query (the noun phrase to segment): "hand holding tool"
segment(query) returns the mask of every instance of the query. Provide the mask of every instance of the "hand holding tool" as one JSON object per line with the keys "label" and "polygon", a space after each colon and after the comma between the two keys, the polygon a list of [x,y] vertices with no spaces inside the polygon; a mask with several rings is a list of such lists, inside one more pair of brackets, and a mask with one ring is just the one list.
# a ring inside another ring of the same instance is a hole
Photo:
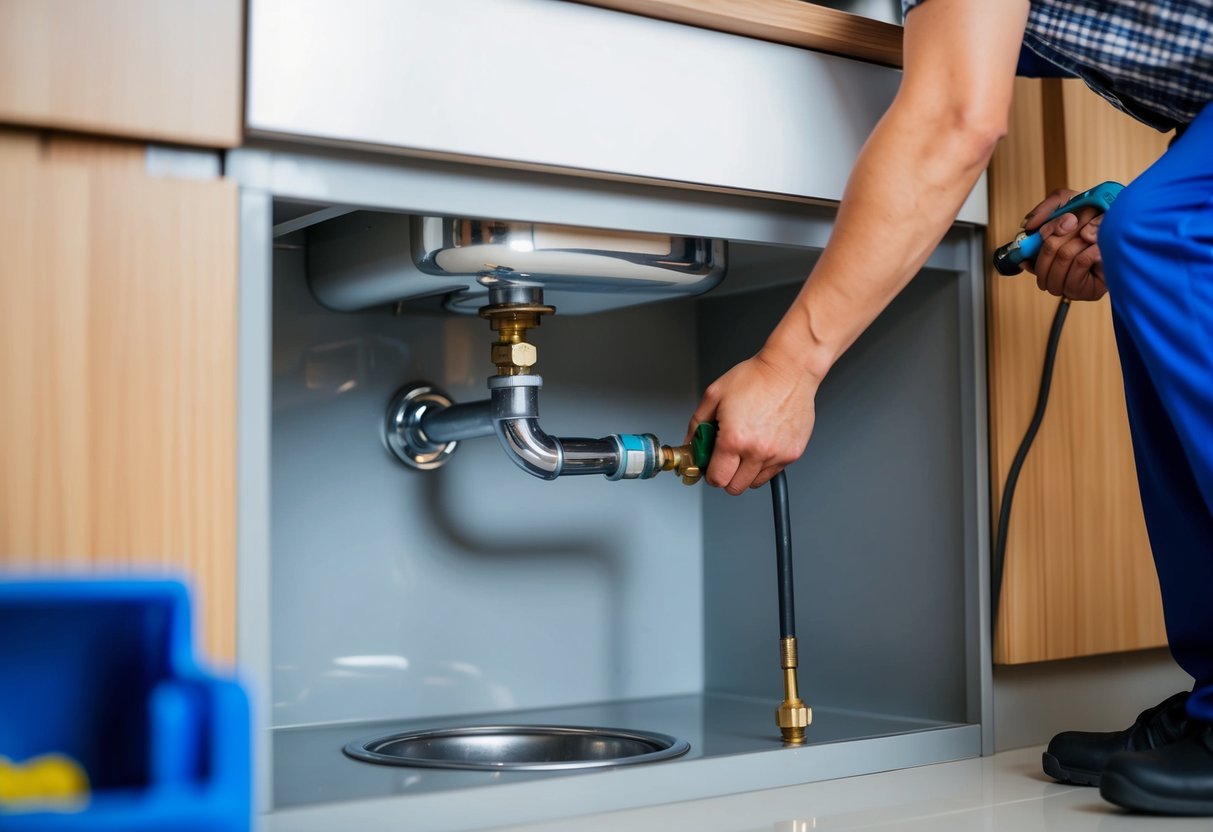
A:
{"label": "hand holding tool", "polygon": [[[1044,240],[1039,231],[1030,233],[1023,231],[1013,240],[997,249],[993,257],[993,263],[997,271],[1004,276],[1016,276],[1039,255]],[[1109,180],[1075,196],[1049,215],[1045,222],[1050,221],[1066,213],[1072,213],[1086,207],[1093,207],[1100,213],[1105,213],[1125,186]]]}

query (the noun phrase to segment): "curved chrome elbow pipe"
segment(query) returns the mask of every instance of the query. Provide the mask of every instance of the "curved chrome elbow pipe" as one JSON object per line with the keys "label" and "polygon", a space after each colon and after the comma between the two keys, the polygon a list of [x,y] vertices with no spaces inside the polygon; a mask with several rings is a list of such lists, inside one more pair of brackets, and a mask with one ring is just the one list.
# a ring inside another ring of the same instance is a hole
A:
{"label": "curved chrome elbow pipe", "polygon": [[601,474],[612,480],[628,478],[650,478],[661,469],[661,455],[656,437],[649,435],[614,435],[600,439],[551,437],[538,424],[538,392],[543,383],[541,377],[534,375],[494,376],[489,381],[492,417],[496,433],[507,454],[522,469],[535,476],[552,480],[560,476]]}
{"label": "curved chrome elbow pipe", "polygon": [[546,433],[538,424],[538,385],[492,385],[496,381],[511,382],[515,379],[530,379],[538,377],[519,376],[513,377],[496,376],[490,379],[491,401],[490,411],[493,427],[500,443],[512,461],[529,474],[544,479],[554,479],[562,474],[564,466],[564,453],[560,442]]}
{"label": "curved chrome elbow pipe", "polygon": [[529,474],[544,479],[554,479],[563,473],[564,463],[563,449],[558,441],[544,432],[539,426],[536,419],[510,419],[496,422],[494,426],[497,437],[511,460]]}
{"label": "curved chrome elbow pipe", "polygon": [[662,469],[662,457],[659,443],[653,435],[622,434],[597,439],[552,437],[539,426],[538,393],[543,381],[538,375],[494,376],[489,380],[490,400],[456,405],[430,385],[418,384],[399,392],[388,410],[387,445],[399,459],[417,468],[432,469],[444,463],[459,441],[495,433],[510,459],[528,474],[548,480],[562,476],[601,474],[612,480],[651,478]]}

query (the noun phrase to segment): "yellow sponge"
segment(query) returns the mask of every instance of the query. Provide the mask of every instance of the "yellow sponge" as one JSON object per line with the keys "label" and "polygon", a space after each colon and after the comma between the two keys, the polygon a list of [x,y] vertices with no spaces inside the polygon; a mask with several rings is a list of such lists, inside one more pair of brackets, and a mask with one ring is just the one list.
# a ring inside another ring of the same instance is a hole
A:
{"label": "yellow sponge", "polygon": [[0,755],[0,810],[30,808],[32,804],[39,807],[74,808],[87,799],[90,789],[87,774],[79,764],[65,755],[51,753],[32,758],[22,763],[16,763]]}

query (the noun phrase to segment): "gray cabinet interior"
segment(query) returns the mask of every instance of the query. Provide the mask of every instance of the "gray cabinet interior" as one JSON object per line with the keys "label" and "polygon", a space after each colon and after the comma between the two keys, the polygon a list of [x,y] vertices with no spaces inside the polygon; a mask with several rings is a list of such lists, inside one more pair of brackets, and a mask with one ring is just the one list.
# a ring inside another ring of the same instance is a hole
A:
{"label": "gray cabinet interior", "polygon": [[[439,472],[407,470],[390,457],[379,434],[384,408],[395,387],[421,377],[441,384],[459,401],[483,397],[490,339],[486,322],[418,306],[345,313],[325,309],[308,290],[308,227],[349,209],[478,214],[577,224],[719,237],[730,240],[730,268],[722,285],[705,296],[583,316],[553,316],[537,332],[544,418],[553,431],[592,436],[631,430],[679,441],[704,383],[754,351],[789,302],[829,234],[832,207],[614,183],[564,182],[559,177],[345,153],[249,149],[232,155],[244,207],[242,375],[251,380],[242,401],[242,447],[256,458],[258,441],[268,449],[269,468],[242,467],[242,490],[268,500],[270,527],[242,529],[241,640],[245,664],[264,668],[262,704],[271,728],[262,745],[263,785],[277,816],[313,810],[317,823],[349,821],[371,797],[385,824],[395,811],[428,829],[476,825],[478,816],[459,796],[494,789],[497,824],[775,786],[980,754],[988,744],[989,679],[984,624],[984,398],[979,234],[967,225],[954,228],[921,274],[839,364],[821,389],[815,434],[805,458],[790,470],[797,576],[802,693],[815,710],[807,747],[782,749],[772,712],[780,697],[771,504],[766,489],[734,498],[663,475],[649,481],[609,482],[599,477],[542,482],[519,472],[492,439],[468,441]],[[675,734],[693,744],[685,759],[591,774],[430,772],[371,766],[340,755],[346,741],[382,731],[497,722],[600,724]],[[251,344],[259,314],[273,341]]]}
{"label": "gray cabinet interior", "polygon": [[[919,275],[836,366],[818,393],[815,430],[805,456],[787,471],[792,508],[802,686],[814,703],[867,713],[962,723],[966,717],[963,457],[962,436],[957,284],[953,276],[930,269]],[[766,698],[781,685],[779,665],[773,660],[776,592],[770,500],[766,489],[734,499],[715,489],[703,490],[706,685],[709,690]],[[698,303],[700,381],[705,386],[734,363],[755,353],[799,288],[791,284],[718,298],[707,295]]]}

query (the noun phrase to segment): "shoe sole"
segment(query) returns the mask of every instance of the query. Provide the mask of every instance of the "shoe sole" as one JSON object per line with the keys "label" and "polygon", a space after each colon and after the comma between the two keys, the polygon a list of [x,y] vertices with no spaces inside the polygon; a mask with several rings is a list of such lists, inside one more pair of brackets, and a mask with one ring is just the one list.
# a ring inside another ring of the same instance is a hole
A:
{"label": "shoe sole", "polygon": [[1074,768],[1068,768],[1062,765],[1055,756],[1045,751],[1042,755],[1042,768],[1047,775],[1058,781],[1069,784],[1085,786],[1101,786],[1101,773]]}
{"label": "shoe sole", "polygon": [[1145,791],[1128,779],[1114,771],[1103,776],[1100,793],[1104,799],[1118,806],[1133,811],[1152,814],[1183,816],[1213,816],[1213,799],[1196,799],[1161,796]]}

